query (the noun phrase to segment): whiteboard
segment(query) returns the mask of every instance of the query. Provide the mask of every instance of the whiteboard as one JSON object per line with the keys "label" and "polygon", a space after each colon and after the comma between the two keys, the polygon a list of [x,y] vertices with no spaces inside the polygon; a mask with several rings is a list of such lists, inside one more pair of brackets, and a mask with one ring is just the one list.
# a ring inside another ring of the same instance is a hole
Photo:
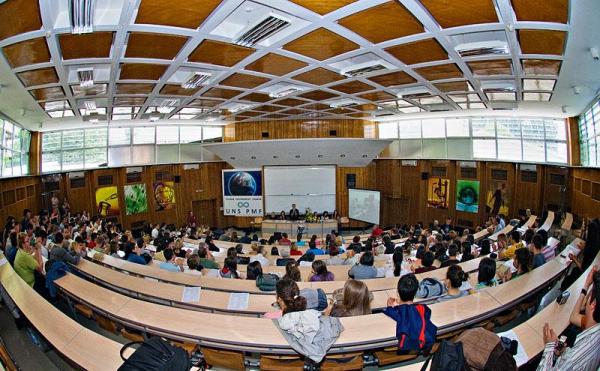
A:
{"label": "whiteboard", "polygon": [[313,211],[320,213],[327,211],[331,214],[336,208],[336,166],[274,166],[264,168],[265,204],[265,211],[268,213],[274,212],[278,215],[283,209],[287,214],[291,208],[291,204],[295,203],[301,214],[304,214],[304,210],[308,207]]}

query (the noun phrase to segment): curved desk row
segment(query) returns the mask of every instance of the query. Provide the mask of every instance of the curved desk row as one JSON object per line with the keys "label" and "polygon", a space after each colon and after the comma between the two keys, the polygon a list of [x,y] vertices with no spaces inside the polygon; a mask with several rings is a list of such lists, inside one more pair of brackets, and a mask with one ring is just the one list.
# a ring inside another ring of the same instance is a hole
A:
{"label": "curved desk row", "polygon": [[552,211],[548,211],[547,217],[543,224],[536,230],[536,232],[540,230],[542,230],[549,231],[554,221],[555,217],[555,213]]}
{"label": "curved desk row", "polygon": [[122,344],[100,335],[84,327],[53,306],[38,294],[18,276],[9,264],[4,264],[0,269],[0,281],[4,290],[31,324],[52,346],[60,354],[70,363],[82,369],[103,371],[108,370],[115,370],[123,363],[119,354]]}
{"label": "curved desk row", "polygon": [[[245,352],[256,352],[270,354],[294,354],[274,322],[263,318],[242,318],[235,316],[206,313],[161,305],[127,297],[70,274],[56,281],[57,287],[69,297],[90,307],[95,311],[129,328],[166,337],[173,340],[195,343],[206,346]],[[442,335],[489,319],[501,312],[512,307],[543,289],[546,283],[552,282],[565,271],[567,265],[560,259],[555,259],[527,274],[496,287],[482,290],[474,294],[441,303],[431,304],[432,320],[438,327],[438,334]],[[397,344],[394,321],[381,313],[356,317],[342,318],[342,323],[345,329],[331,349],[331,353],[339,353],[388,347]]]}

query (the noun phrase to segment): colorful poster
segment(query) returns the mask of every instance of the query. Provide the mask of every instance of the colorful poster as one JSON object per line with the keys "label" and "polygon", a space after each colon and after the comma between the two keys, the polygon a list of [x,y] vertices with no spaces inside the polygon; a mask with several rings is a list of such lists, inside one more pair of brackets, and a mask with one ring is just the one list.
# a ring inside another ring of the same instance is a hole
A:
{"label": "colorful poster", "polygon": [[223,197],[224,215],[243,216],[263,216],[262,175],[261,170],[237,170],[223,170],[222,182],[223,192]]}
{"label": "colorful poster", "polygon": [[428,179],[428,193],[427,206],[433,208],[448,209],[448,205],[450,194],[450,180],[445,178],[433,177]]}
{"label": "colorful poster", "polygon": [[509,210],[510,191],[507,186],[506,181],[490,181],[490,187],[488,190],[486,198],[486,210],[488,214],[494,216],[499,214],[503,214],[504,216],[508,216]]}
{"label": "colorful poster", "polygon": [[461,180],[457,180],[456,208],[457,211],[460,211],[472,213],[478,213],[479,205],[479,199],[480,183],[479,181]]}
{"label": "colorful poster", "polygon": [[98,212],[101,216],[117,216],[120,214],[118,194],[118,190],[116,186],[110,186],[106,187],[102,187],[97,189],[95,195],[96,205]]}
{"label": "colorful poster", "polygon": [[175,202],[175,195],[174,182],[171,181],[155,182],[154,185],[154,197],[156,204],[155,211],[168,210],[174,208]]}
{"label": "colorful poster", "polygon": [[147,202],[147,196],[145,184],[134,184],[130,185],[124,185],[124,195],[126,211],[126,215],[132,215],[137,214],[144,213],[148,211]]}

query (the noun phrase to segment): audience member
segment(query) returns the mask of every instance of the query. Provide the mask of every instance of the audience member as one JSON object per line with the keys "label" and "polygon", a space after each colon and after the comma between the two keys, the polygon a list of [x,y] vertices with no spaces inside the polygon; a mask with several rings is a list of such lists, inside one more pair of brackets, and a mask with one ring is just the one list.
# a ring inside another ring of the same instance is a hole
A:
{"label": "audience member", "polygon": [[368,251],[364,252],[360,259],[359,264],[355,265],[350,269],[348,273],[349,277],[357,280],[377,278],[377,269],[373,266],[374,262],[374,257],[372,253]]}
{"label": "audience member", "polygon": [[334,274],[328,271],[326,263],[322,260],[315,260],[312,264],[312,271],[311,275],[309,279],[310,282],[327,281],[334,281]]}

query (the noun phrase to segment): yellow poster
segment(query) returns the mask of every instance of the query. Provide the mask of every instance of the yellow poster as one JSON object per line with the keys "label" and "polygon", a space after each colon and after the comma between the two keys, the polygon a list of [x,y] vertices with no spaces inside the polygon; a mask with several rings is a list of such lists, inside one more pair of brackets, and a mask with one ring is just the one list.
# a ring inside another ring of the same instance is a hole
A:
{"label": "yellow poster", "polygon": [[433,177],[428,179],[428,193],[427,206],[434,208],[447,209],[449,200],[450,190],[450,183],[449,179],[436,177]]}
{"label": "yellow poster", "polygon": [[118,216],[120,212],[118,194],[118,190],[116,186],[111,186],[107,187],[98,188],[95,195],[96,201],[96,206],[99,214],[103,216]]}
{"label": "yellow poster", "polygon": [[156,204],[156,211],[166,210],[174,208],[175,202],[175,195],[174,182],[170,181],[166,181],[162,182],[158,182],[154,183],[154,196]]}

